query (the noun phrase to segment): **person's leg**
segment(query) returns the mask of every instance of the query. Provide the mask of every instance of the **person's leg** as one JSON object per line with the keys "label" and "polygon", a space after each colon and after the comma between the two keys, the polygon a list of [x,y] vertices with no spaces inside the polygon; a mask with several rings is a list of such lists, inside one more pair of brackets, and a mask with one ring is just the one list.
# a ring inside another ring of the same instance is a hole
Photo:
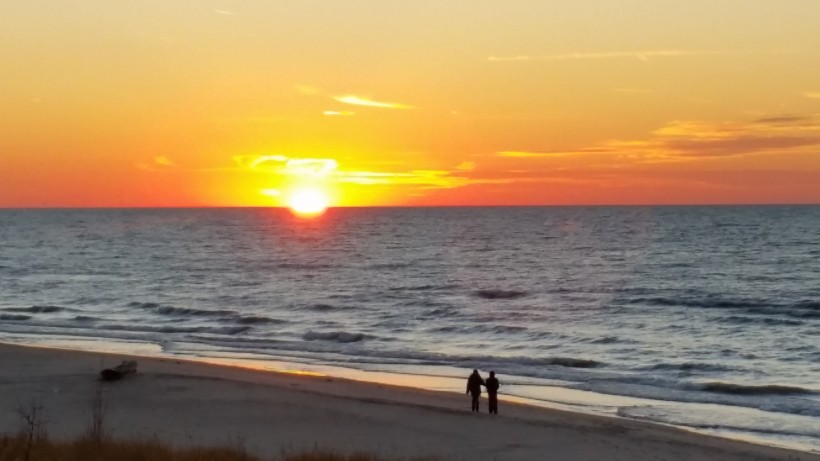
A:
{"label": "person's leg", "polygon": [[493,394],[489,394],[489,412],[492,414],[497,414],[497,395]]}
{"label": "person's leg", "polygon": [[479,411],[479,394],[472,394],[472,411],[477,412]]}

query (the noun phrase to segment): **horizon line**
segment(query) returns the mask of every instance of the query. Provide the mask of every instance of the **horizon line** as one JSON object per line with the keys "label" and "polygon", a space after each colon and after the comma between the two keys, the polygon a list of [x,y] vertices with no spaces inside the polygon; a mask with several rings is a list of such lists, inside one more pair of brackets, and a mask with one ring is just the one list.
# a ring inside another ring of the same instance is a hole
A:
{"label": "horizon line", "polygon": [[[346,206],[329,206],[326,210],[341,209],[368,209],[405,208],[409,209],[416,208],[422,209],[437,208],[557,208],[580,207],[728,207],[759,207],[782,206],[820,206],[820,202],[775,202],[773,203],[676,203],[622,204],[525,204],[517,205],[513,204],[501,205],[368,205]],[[51,210],[196,210],[241,209],[276,209],[286,211],[290,210],[289,206],[239,205],[211,206],[197,206],[28,206],[12,207],[0,206],[0,211],[29,210],[33,211],[40,210],[46,211]]]}

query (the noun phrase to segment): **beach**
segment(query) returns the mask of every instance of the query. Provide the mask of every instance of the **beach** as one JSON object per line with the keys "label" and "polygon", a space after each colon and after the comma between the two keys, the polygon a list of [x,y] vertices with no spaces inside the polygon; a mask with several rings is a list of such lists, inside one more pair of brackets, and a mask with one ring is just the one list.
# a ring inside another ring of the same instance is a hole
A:
{"label": "beach", "polygon": [[[13,433],[21,426],[16,409],[33,403],[42,407],[50,436],[61,439],[81,435],[90,423],[92,403],[99,389],[104,393],[105,425],[110,435],[121,438],[157,439],[178,446],[236,445],[263,456],[317,449],[345,453],[366,452],[392,458],[433,457],[440,459],[501,460],[569,459],[576,460],[721,460],[820,459],[817,455],[708,436],[656,424],[525,406],[500,400],[500,416],[486,414],[486,399],[482,400],[482,414],[471,414],[468,396],[298,373],[278,373],[189,361],[7,345],[0,345],[0,432]],[[114,366],[127,359],[138,360],[139,373],[116,382],[102,383],[97,379],[100,369]]]}

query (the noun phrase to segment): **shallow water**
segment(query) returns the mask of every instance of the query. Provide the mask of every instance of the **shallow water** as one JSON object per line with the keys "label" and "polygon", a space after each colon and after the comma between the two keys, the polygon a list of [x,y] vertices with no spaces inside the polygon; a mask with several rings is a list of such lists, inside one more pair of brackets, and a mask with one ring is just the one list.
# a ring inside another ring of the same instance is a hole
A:
{"label": "shallow water", "polygon": [[812,449],[820,447],[820,238],[820,207],[629,207],[336,209],[315,220],[298,219],[279,209],[170,210],[0,210],[0,340],[31,343],[93,338],[176,355],[217,359],[296,362],[307,368],[428,375],[458,383],[472,367],[499,372],[506,395]]}

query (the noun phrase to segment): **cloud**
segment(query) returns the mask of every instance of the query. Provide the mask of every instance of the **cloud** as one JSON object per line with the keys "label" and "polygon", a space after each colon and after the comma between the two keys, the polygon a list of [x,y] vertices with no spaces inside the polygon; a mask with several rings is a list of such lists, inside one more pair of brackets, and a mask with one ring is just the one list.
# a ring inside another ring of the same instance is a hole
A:
{"label": "cloud", "polygon": [[149,171],[168,171],[177,168],[178,166],[173,160],[166,156],[162,155],[159,155],[154,157],[151,161],[147,162],[145,161],[136,163],[135,166],[139,169]]}
{"label": "cloud", "polygon": [[154,159],[154,163],[161,166],[169,167],[173,167],[177,166],[169,157],[165,156],[156,156]]}
{"label": "cloud", "polygon": [[324,177],[329,175],[338,168],[338,163],[335,159],[327,158],[293,158],[283,155],[246,155],[242,156],[234,156],[234,162],[242,169],[251,170],[259,172],[284,175],[299,176]]}
{"label": "cloud", "polygon": [[465,161],[456,166],[455,169],[458,171],[471,171],[475,170],[476,166],[476,163],[472,161]]}
{"label": "cloud", "polygon": [[218,14],[222,15],[226,15],[231,16],[235,15],[235,13],[227,10],[214,9],[213,11]]}
{"label": "cloud", "polygon": [[506,151],[498,152],[497,155],[501,157],[535,158],[544,157],[563,157],[569,155],[574,155],[579,152],[543,151],[545,152],[535,152],[516,150],[508,150]]}
{"label": "cloud", "polygon": [[288,157],[281,155],[264,155],[260,156],[246,155],[241,155],[239,156],[234,156],[233,159],[238,166],[242,168],[249,169],[269,168],[273,164],[284,164],[288,159]]}
{"label": "cloud", "polygon": [[755,123],[766,124],[783,124],[788,125],[803,124],[807,122],[811,123],[813,118],[814,117],[803,115],[779,115],[781,116],[776,116],[761,118],[755,121]]}
{"label": "cloud", "polygon": [[748,122],[724,122],[720,123],[699,121],[673,121],[653,132],[653,137],[648,140],[647,147],[663,153],[667,157],[687,158],[741,156],[775,151],[788,152],[804,148],[815,148],[820,146],[820,125],[812,116],[790,115],[782,115],[762,118]]}
{"label": "cloud", "polygon": [[340,103],[362,106],[379,108],[400,109],[409,109],[414,108],[409,105],[398,103],[375,101],[353,95],[347,95],[334,97],[332,98]]}
{"label": "cloud", "polygon": [[449,189],[461,187],[470,183],[469,179],[465,177],[453,175],[452,171],[444,170],[414,170],[407,172],[377,172],[355,171],[340,171],[336,173],[339,182],[363,185],[399,185],[422,186],[426,188]]}
{"label": "cloud", "polygon": [[712,122],[692,120],[672,121],[650,133],[645,140],[613,140],[597,146],[561,151],[540,151],[514,150],[497,152],[497,156],[510,158],[546,160],[572,156],[583,156],[589,159],[604,160],[601,164],[613,168],[635,163],[659,163],[688,161],[699,158],[736,157],[775,152],[779,153],[816,152],[820,147],[820,121],[816,116],[794,115],[777,115],[749,121],[731,122]]}
{"label": "cloud", "polygon": [[[442,188],[446,189],[460,187],[469,183],[469,179],[457,174],[466,171],[457,169],[472,162],[463,163],[453,171],[443,170],[414,170],[402,172],[384,171],[380,172],[343,170],[335,159],[325,158],[293,158],[283,155],[240,155],[233,158],[239,169],[274,175],[308,177],[342,183],[353,183],[361,185],[399,185],[420,186],[424,188]],[[264,194],[271,195],[275,189],[268,189]]]}
{"label": "cloud", "polygon": [[323,115],[328,116],[351,116],[355,115],[355,112],[349,111],[337,111],[327,110],[323,112]]}
{"label": "cloud", "polygon": [[284,174],[302,176],[325,177],[338,168],[338,164],[336,160],[332,159],[302,158],[293,158],[286,161],[284,170],[281,172]]}
{"label": "cloud", "polygon": [[787,150],[794,148],[820,145],[820,137],[769,136],[760,136],[753,134],[743,134],[738,136],[724,139],[713,139],[709,140],[697,139],[675,140],[667,141],[664,146],[672,152],[681,155],[705,157],[710,156],[737,156],[775,150]]}
{"label": "cloud", "polygon": [[808,98],[816,99],[820,99],[820,92],[804,92],[803,95]]}
{"label": "cloud", "polygon": [[646,51],[589,52],[585,53],[573,53],[545,55],[488,56],[487,60],[494,62],[517,61],[557,61],[582,60],[635,59],[646,62],[654,58],[694,57],[699,56],[719,56],[765,54],[796,54],[796,51],[786,50],[756,51],[757,52],[740,51],[698,50],[648,50]]}

